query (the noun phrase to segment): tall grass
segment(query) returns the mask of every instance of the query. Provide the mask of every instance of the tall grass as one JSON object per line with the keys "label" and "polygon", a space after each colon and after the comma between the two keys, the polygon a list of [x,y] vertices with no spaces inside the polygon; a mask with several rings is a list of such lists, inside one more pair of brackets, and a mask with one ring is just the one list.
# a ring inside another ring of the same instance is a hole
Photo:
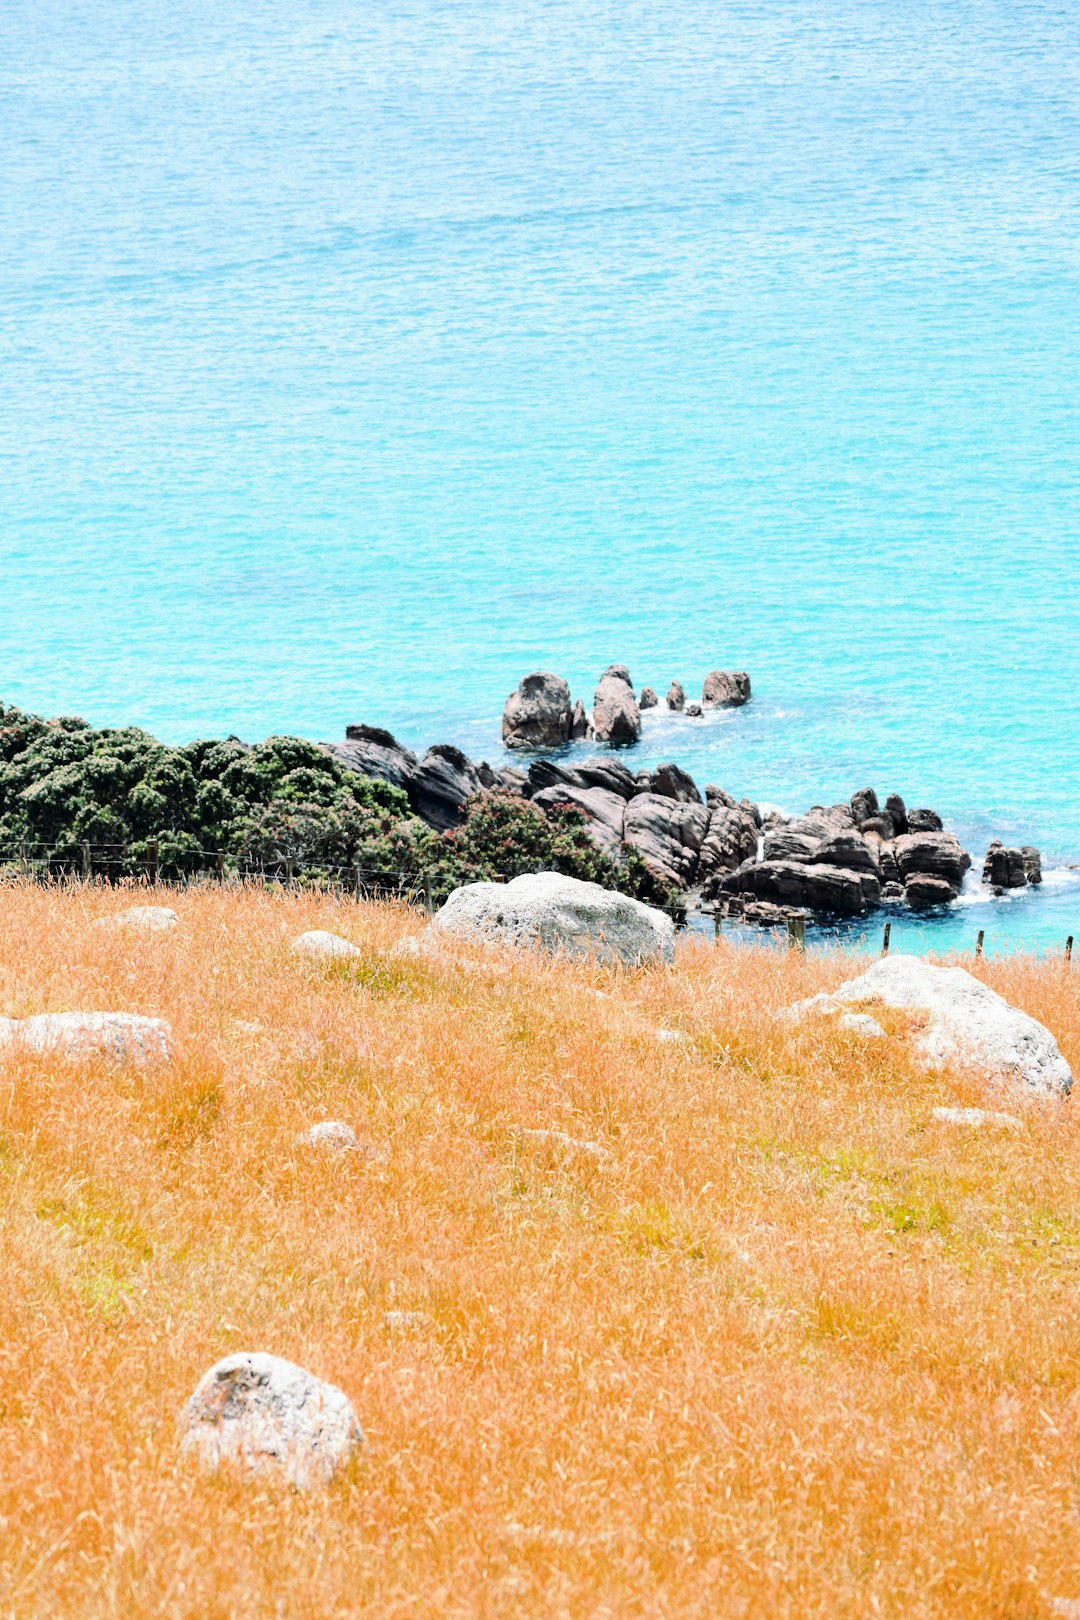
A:
{"label": "tall grass", "polygon": [[[1023,1107],[1021,1131],[963,1130],[933,1123],[937,1103],[988,1104],[978,1076],[926,1074],[913,1063],[898,1014],[884,1043],[772,1018],[775,1011],[852,973],[851,959],[690,946],[672,969],[632,973],[470,950],[412,957],[393,948],[421,922],[395,907],[210,888],[170,898],[182,921],[166,936],[94,926],[130,893],[0,889],[0,1014],[97,1007],[163,1015],[175,1029],[175,1062],[148,1072],[6,1054],[0,1071],[0,1613],[23,1616],[862,1616],[1041,1617],[1080,1594],[1080,1144],[1073,1104]],[[362,1458],[324,1493],[201,1475],[177,1453],[178,1408],[211,1362],[237,1349],[263,1349],[299,1362],[347,1391],[371,1442]],[[1080,1070],[1080,972],[1020,958],[966,965],[1050,1026]],[[316,925],[347,934],[364,953],[341,967],[293,958],[289,940]],[[334,1155],[298,1146],[298,1133],[324,1117],[346,1120],[374,1152]],[[603,1156],[522,1133],[540,1127],[599,1145]]]}

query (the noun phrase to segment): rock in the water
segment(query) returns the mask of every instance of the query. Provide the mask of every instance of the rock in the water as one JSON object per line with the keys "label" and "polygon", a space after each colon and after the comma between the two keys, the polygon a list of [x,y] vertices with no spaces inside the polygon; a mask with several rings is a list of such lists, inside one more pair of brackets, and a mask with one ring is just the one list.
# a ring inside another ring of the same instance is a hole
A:
{"label": "rock in the water", "polygon": [[502,721],[502,739],[507,748],[554,748],[562,746],[569,740],[572,716],[570,690],[565,680],[553,674],[540,672],[526,675],[506,701]]}
{"label": "rock in the water", "polygon": [[692,777],[674,762],[660,764],[649,776],[649,789],[652,793],[687,803],[702,803],[701,795]]}
{"label": "rock in the water", "polygon": [[1028,883],[1033,886],[1041,885],[1042,879],[1041,853],[1036,846],[1027,845],[1022,847],[1025,871]]}
{"label": "rock in the water", "polygon": [[21,1049],[35,1053],[54,1054],[73,1060],[102,1055],[115,1062],[141,1066],[171,1059],[171,1029],[165,1020],[128,1013],[104,1012],[63,1012],[36,1015],[23,1019],[0,1018],[0,1050]]}
{"label": "rock in the water", "polygon": [[1073,1076],[1052,1035],[1042,1024],[1014,1007],[964,970],[939,966],[920,958],[895,953],[876,962],[871,968],[827,996],[817,997],[793,1010],[833,1011],[845,1006],[881,1004],[888,1007],[929,1012],[930,1023],[915,1036],[918,1050],[930,1067],[942,1067],[954,1062],[979,1068],[994,1078],[1018,1082],[1039,1093],[1054,1095],[1068,1092]]}
{"label": "rock in the water", "polygon": [[291,948],[294,954],[307,957],[332,959],[357,957],[362,954],[358,947],[342,937],[325,930],[311,930],[300,935],[293,942]]}
{"label": "rock in the water", "polygon": [[703,708],[736,707],[746,704],[751,698],[751,685],[748,673],[741,671],[732,672],[715,670],[706,677],[703,687],[702,702]]}
{"label": "rock in the water", "polygon": [[809,858],[812,863],[822,863],[857,871],[871,872],[880,877],[880,863],[873,843],[857,831],[841,831],[823,840]]}
{"label": "rock in the water", "polygon": [[760,900],[846,915],[859,914],[880,901],[880,885],[873,873],[852,871],[821,864],[769,860],[761,862],[747,862],[720,880],[720,891],[728,893],[750,893]]}
{"label": "rock in the water", "polygon": [[681,712],[685,707],[685,695],[683,687],[677,680],[673,680],[670,685],[666,697],[666,706],[670,711]]}
{"label": "rock in the water", "polygon": [[1008,1128],[1022,1128],[1022,1122],[1015,1116],[1003,1112],[989,1111],[971,1107],[934,1107],[933,1118],[939,1122],[976,1127],[987,1125],[996,1125]]}
{"label": "rock in the water", "polygon": [[884,814],[892,824],[892,832],[889,836],[901,836],[909,831],[908,817],[905,802],[899,794],[892,793],[887,797],[884,809]]}
{"label": "rock in the water", "polygon": [[842,1014],[838,1021],[839,1027],[851,1033],[870,1039],[886,1038],[886,1032],[882,1025],[869,1014],[855,1013]]}
{"label": "rock in the water", "polygon": [[626,666],[614,665],[603,673],[595,693],[592,718],[593,733],[597,741],[620,745],[633,744],[639,739],[641,730],[640,710]]}
{"label": "rock in the water", "polygon": [[278,1473],[300,1489],[326,1483],[366,1441],[348,1397],[339,1389],[286,1360],[260,1352],[232,1354],[214,1365],[202,1378],[183,1410],[181,1448],[210,1470],[229,1463],[250,1474]]}
{"label": "rock in the water", "polygon": [[451,745],[438,744],[429,749],[416,764],[408,786],[410,801],[417,814],[434,827],[445,830],[460,823],[462,807],[468,799],[480,791],[481,785],[475,765],[462,751]]}
{"label": "rock in the water", "polygon": [[631,965],[651,961],[671,962],[674,955],[674,925],[665,914],[627,896],[560,874],[548,872],[521,876],[506,884],[474,883],[455,890],[432,920],[431,929],[441,934],[535,948],[576,957],[594,956]]}
{"label": "rock in the water", "polygon": [[1026,887],[1028,880],[1024,851],[1019,848],[1007,848],[998,840],[994,840],[988,848],[983,867],[982,876],[983,883],[1001,889]]}
{"label": "rock in the water", "polygon": [[695,702],[691,702],[685,705],[685,713],[687,717],[696,718],[702,717],[703,711],[701,704]]}
{"label": "rock in the water", "polygon": [[571,716],[569,735],[571,740],[578,740],[586,738],[589,732],[590,721],[583,701],[579,698],[575,701]]}
{"label": "rock in the water", "polygon": [[416,755],[398,743],[391,733],[381,728],[360,724],[346,726],[346,742],[342,744],[323,744],[328,752],[343,765],[362,774],[381,779],[407,792],[417,761]]}
{"label": "rock in the water", "polygon": [[171,930],[177,926],[179,921],[177,913],[170,907],[150,905],[132,906],[112,916],[96,920],[101,924],[110,926],[154,932]]}
{"label": "rock in the water", "polygon": [[893,848],[901,878],[906,884],[914,874],[927,875],[945,879],[955,895],[959,893],[965,873],[971,865],[971,859],[953,835],[939,831],[909,833],[894,840]]}
{"label": "rock in the water", "polygon": [[357,1148],[358,1142],[355,1132],[349,1125],[340,1121],[328,1120],[317,1123],[301,1134],[300,1142],[306,1145],[323,1148],[337,1152],[352,1150]]}
{"label": "rock in the water", "polygon": [[658,706],[659,700],[655,690],[648,686],[642,689],[639,700],[639,708],[643,711],[652,709]]}
{"label": "rock in the water", "polygon": [[940,905],[948,905],[955,897],[955,891],[946,879],[924,873],[913,873],[907,880],[903,891],[906,902],[913,909],[920,910]]}
{"label": "rock in the water", "polygon": [[684,887],[693,880],[697,867],[698,856],[709,825],[710,813],[700,802],[689,802],[655,793],[645,793],[635,797],[624,807],[623,840],[638,850],[652,868],[670,881]]}

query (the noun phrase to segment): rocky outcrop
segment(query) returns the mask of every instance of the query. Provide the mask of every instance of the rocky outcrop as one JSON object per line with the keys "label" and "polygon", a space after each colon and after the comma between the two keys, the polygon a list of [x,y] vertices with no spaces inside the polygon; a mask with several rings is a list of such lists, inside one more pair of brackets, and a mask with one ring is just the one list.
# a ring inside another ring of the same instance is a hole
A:
{"label": "rocky outcrop", "polygon": [[578,740],[586,738],[589,731],[590,721],[583,701],[579,698],[575,701],[571,716],[569,736],[571,740]]}
{"label": "rocky outcrop", "polygon": [[532,803],[546,813],[559,806],[570,805],[582,811],[589,821],[592,835],[599,847],[606,853],[617,857],[620,853],[624,834],[624,820],[627,801],[620,795],[602,787],[591,787],[559,782],[540,789],[532,794]]}
{"label": "rocky outcrop", "polygon": [[594,696],[592,720],[593,735],[597,741],[617,745],[628,745],[638,741],[641,731],[640,710],[626,666],[614,665],[608,668],[601,677]]}
{"label": "rocky outcrop", "polygon": [[873,874],[823,864],[794,861],[767,860],[762,862],[748,861],[722,878],[718,886],[720,893],[730,896],[751,895],[756,899],[843,915],[858,915],[880,902],[881,894],[880,882]]}
{"label": "rocky outcrop", "polygon": [[641,711],[649,710],[657,707],[659,702],[658,696],[653,688],[647,686],[642,689],[639,700],[639,707]]}
{"label": "rocky outcrop", "polygon": [[971,858],[952,834],[934,831],[905,834],[892,842],[900,879],[907,885],[913,876],[920,875],[944,879],[952,890],[954,896],[959,893],[965,874],[971,864]]}
{"label": "rocky outcrop", "polygon": [[1068,1092],[1072,1082],[1071,1072],[1050,1031],[963,970],[938,966],[922,958],[898,954],[882,958],[864,973],[828,995],[818,996],[790,1010],[798,1017],[810,1013],[828,1015],[848,1006],[870,1005],[929,1013],[929,1023],[915,1035],[916,1048],[929,1067],[939,1068],[955,1064],[978,1068],[994,1079],[1012,1082],[1037,1093],[1058,1096]]}
{"label": "rocky outcrop", "polygon": [[670,685],[666,697],[666,705],[669,710],[675,712],[682,712],[685,706],[685,693],[681,683],[674,679]]}
{"label": "rocky outcrop", "polygon": [[625,806],[623,839],[643,856],[653,868],[670,881],[684,888],[693,884],[697,873],[699,854],[708,829],[710,816],[707,808],[699,802],[687,801],[651,792],[635,796]]}
{"label": "rocky outcrop", "polygon": [[184,1408],[181,1421],[181,1450],[212,1471],[228,1464],[249,1475],[279,1474],[300,1489],[325,1484],[366,1441],[346,1394],[293,1363],[265,1353],[236,1353],[216,1363],[202,1378]]}
{"label": "rocky outcrop", "polygon": [[399,744],[389,731],[362,724],[354,724],[346,727],[346,743],[323,745],[340,763],[361,774],[381,779],[407,792],[418,757],[411,751]]}
{"label": "rocky outcrop", "polygon": [[738,707],[746,704],[751,698],[751,686],[749,674],[743,671],[730,672],[717,670],[710,673],[703,684],[702,705],[704,709]]}
{"label": "rocky outcrop", "polygon": [[701,804],[701,795],[692,777],[675,763],[670,762],[659,765],[648,777],[650,791],[655,794],[687,803]]}
{"label": "rocky outcrop", "polygon": [[748,862],[756,860],[758,845],[758,829],[751,810],[735,804],[711,803],[708,826],[699,855],[697,879],[703,886],[703,898],[707,901],[715,899],[722,876]]}
{"label": "rocky outcrop", "polygon": [[451,745],[435,745],[416,763],[408,788],[410,802],[418,815],[435,828],[445,829],[458,825],[464,803],[481,789],[481,785],[476,767],[461,750]]}
{"label": "rocky outcrop", "polygon": [[597,787],[617,794],[624,799],[630,799],[639,789],[636,779],[620,761],[609,756],[599,756],[573,765],[544,760],[534,762],[528,771],[534,798],[537,791],[552,785],[563,784],[583,789]]}
{"label": "rocky outcrop", "polygon": [[431,930],[438,935],[530,948],[576,957],[592,957],[633,966],[648,962],[670,962],[674,955],[674,927],[666,914],[624,895],[560,874],[546,872],[519,877],[506,884],[474,883],[455,890],[432,920]]}
{"label": "rocky outcrop", "polygon": [[524,677],[516,690],[507,698],[502,717],[502,737],[505,747],[530,749],[559,748],[569,740],[572,716],[570,687],[561,677],[548,673],[537,672]]}

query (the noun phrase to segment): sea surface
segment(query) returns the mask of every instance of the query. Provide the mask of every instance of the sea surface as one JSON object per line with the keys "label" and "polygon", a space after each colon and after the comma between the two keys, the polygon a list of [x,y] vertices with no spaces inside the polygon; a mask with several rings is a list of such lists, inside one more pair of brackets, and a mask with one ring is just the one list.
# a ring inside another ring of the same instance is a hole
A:
{"label": "sea surface", "polygon": [[497,760],[503,698],[526,670],[558,670],[587,701],[602,667],[618,660],[662,692],[678,676],[692,695],[711,667],[747,668],[755,686],[750,708],[697,723],[653,715],[631,765],[675,757],[700,777],[792,810],[871,784],[941,810],[979,858],[991,833],[1043,846],[1050,876],[1042,894],[996,903],[974,894],[945,917],[897,925],[918,943],[1057,946],[1080,922],[1080,710],[1080,7],[1043,0],[520,0],[260,0],[4,1],[0,29],[0,700],[106,723],[137,722],[167,739],[289,731],[334,739],[352,719],[381,723],[415,746],[448,739]]}

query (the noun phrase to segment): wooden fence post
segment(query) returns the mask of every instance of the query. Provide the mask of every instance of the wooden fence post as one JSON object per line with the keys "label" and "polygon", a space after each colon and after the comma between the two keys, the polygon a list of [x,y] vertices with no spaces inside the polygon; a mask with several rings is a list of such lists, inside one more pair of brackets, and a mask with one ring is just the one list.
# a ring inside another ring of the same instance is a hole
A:
{"label": "wooden fence post", "polygon": [[423,878],[423,883],[424,903],[426,912],[429,917],[433,914],[432,889],[430,872],[425,871]]}
{"label": "wooden fence post", "polygon": [[1070,965],[1073,946],[1073,936],[1068,936],[1065,948],[1065,963]]}
{"label": "wooden fence post", "polygon": [[92,878],[92,865],[91,850],[89,842],[85,840],[81,843],[82,874],[84,881],[90,882]]}
{"label": "wooden fence post", "polygon": [[788,917],[787,923],[788,948],[795,948],[801,951],[805,951],[805,918]]}
{"label": "wooden fence post", "polygon": [[24,835],[18,842],[18,856],[20,871],[21,875],[25,878],[29,877],[30,873],[29,864],[27,853],[27,841]]}
{"label": "wooden fence post", "polygon": [[884,926],[882,950],[882,955],[887,956],[889,952],[891,932],[891,921],[887,921]]}
{"label": "wooden fence post", "polygon": [[223,884],[225,879],[224,853],[220,850],[215,853],[215,873],[217,881]]}
{"label": "wooden fence post", "polygon": [[146,858],[146,872],[148,884],[152,887],[156,887],[158,880],[158,840],[148,840]]}
{"label": "wooden fence post", "polygon": [[984,934],[984,930],[980,929],[977,936],[975,951],[976,958],[980,958],[983,954]]}

